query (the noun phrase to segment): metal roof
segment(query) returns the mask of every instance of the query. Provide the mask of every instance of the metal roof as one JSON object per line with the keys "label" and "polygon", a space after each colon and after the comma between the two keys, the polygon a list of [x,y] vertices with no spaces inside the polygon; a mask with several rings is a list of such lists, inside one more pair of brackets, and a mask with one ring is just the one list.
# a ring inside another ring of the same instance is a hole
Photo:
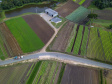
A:
{"label": "metal roof", "polygon": [[53,22],[57,23],[62,22],[62,19],[61,19],[57,17],[56,17],[52,19],[51,18],[51,22]]}
{"label": "metal roof", "polygon": [[50,12],[48,13],[55,15],[53,14],[57,14],[59,13],[49,8],[44,11],[48,12]]}

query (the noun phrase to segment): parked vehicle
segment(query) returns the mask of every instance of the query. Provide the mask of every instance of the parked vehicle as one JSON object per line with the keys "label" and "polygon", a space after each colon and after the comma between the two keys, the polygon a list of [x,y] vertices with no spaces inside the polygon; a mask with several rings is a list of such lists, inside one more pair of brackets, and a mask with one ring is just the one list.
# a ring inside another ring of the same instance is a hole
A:
{"label": "parked vehicle", "polygon": [[23,56],[15,56],[14,59],[16,60],[21,58],[22,60]]}

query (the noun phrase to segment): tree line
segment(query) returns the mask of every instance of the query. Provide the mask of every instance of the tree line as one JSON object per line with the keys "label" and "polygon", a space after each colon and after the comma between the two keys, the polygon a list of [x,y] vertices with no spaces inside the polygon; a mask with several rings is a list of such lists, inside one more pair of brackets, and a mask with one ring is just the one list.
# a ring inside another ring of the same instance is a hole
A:
{"label": "tree line", "polygon": [[51,2],[52,1],[63,2],[68,0],[2,0],[1,7],[3,10],[9,10],[9,9],[21,6],[25,4],[32,3],[37,3],[47,1]]}
{"label": "tree line", "polygon": [[103,9],[108,7],[112,7],[112,0],[94,0],[93,3],[93,4],[99,8],[99,9]]}

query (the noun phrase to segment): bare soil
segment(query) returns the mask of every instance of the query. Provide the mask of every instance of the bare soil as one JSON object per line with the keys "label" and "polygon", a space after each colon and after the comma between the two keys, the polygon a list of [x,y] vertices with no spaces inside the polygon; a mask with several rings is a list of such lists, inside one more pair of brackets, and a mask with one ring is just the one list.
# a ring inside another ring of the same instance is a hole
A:
{"label": "bare soil", "polygon": [[98,14],[98,19],[111,20],[112,20],[112,10],[106,9],[102,10],[94,10],[94,13]]}
{"label": "bare soil", "polygon": [[74,27],[74,23],[72,22],[67,22],[66,24],[61,30],[58,34],[54,42],[52,48],[51,46],[51,50],[56,51],[65,52],[68,42],[69,39],[72,31]]}
{"label": "bare soil", "polygon": [[[4,43],[4,45],[9,56],[12,57],[12,56],[17,56],[23,54],[23,53],[18,43],[17,43],[16,39],[14,37],[11,32],[9,31],[8,27],[5,25],[5,23],[0,24],[1,27],[1,32],[2,32],[2,34],[4,37],[5,40],[6,40],[6,43]],[[7,44],[6,44],[7,43]]]}
{"label": "bare soil", "polygon": [[43,18],[38,15],[35,14],[31,15],[23,16],[24,19],[29,25],[32,29],[43,42],[44,43],[46,44],[50,39],[54,33],[54,31],[51,27],[51,26],[46,23],[43,19],[41,19]]}
{"label": "bare soil", "polygon": [[71,65],[67,64],[65,68],[65,71],[62,79],[61,84],[99,84],[99,71],[91,68],[86,68],[84,67]]}
{"label": "bare soil", "polygon": [[85,7],[89,7],[89,6],[93,0],[86,0],[82,5]]}
{"label": "bare soil", "polygon": [[67,0],[69,1],[61,7],[55,10],[60,14],[58,15],[62,15],[60,16],[65,17],[71,13],[79,7],[79,4],[78,4],[71,0]]}

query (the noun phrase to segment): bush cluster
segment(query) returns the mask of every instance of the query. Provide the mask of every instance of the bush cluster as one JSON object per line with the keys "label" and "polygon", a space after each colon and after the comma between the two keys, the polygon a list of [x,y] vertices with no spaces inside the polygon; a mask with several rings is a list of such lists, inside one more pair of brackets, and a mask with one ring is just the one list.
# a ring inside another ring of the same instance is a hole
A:
{"label": "bush cluster", "polygon": [[94,0],[93,3],[93,4],[99,8],[99,9],[103,9],[108,7],[112,7],[112,0]]}

